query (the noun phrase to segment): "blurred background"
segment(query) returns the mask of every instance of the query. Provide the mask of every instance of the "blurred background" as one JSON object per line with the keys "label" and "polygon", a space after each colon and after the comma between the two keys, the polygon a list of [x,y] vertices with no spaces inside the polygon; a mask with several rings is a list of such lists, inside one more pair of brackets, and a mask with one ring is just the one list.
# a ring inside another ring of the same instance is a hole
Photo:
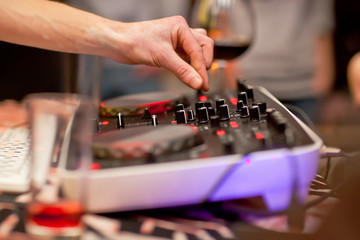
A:
{"label": "blurred background", "polygon": [[[360,2],[356,0],[335,0],[330,9],[319,9],[321,13],[328,12],[327,24],[324,28],[330,37],[328,56],[324,58],[329,60],[328,79],[331,84],[327,92],[318,95],[319,103],[313,119],[328,145],[336,146],[346,151],[359,150],[360,126],[360,106],[356,106],[352,93],[347,73],[350,60],[356,53],[360,52]],[[2,85],[0,89],[0,100],[10,99],[21,100],[27,93],[42,92],[77,92],[79,87],[76,83],[82,78],[86,78],[90,75],[79,74],[79,71],[86,71],[81,66],[83,59],[76,55],[54,52],[0,42],[0,77]],[[180,89],[185,92],[192,92],[169,73],[161,69],[143,66],[132,66],[116,63],[106,59],[96,59],[96,63],[101,66],[98,73],[90,73],[100,77],[98,91],[102,100],[126,94],[157,91],[172,89]],[[101,1],[91,0],[84,1],[78,0],[68,0],[63,2],[108,18],[127,22],[147,20],[175,15],[182,15],[190,22],[193,8],[196,4],[196,0],[105,0]],[[232,62],[228,71],[232,71],[228,86],[230,87],[239,73],[232,70],[238,66],[243,66],[246,71],[246,62],[251,60],[253,55],[257,48],[256,41],[261,41],[262,33],[255,34],[258,38],[248,52],[237,61]],[[261,10],[266,4],[278,4],[282,1],[293,2],[299,0],[251,0],[254,4],[258,30],[263,26],[261,22],[265,17],[272,17]],[[300,14],[307,14],[312,11],[310,1],[304,0],[305,9],[298,9],[297,16],[305,18]],[[294,27],[290,31],[298,31],[300,37],[309,35],[302,28],[294,23]],[[273,23],[281,22],[288,24],[283,20],[291,16],[283,15],[276,18]],[[273,35],[278,35],[280,26],[279,29],[270,29]],[[262,71],[258,66],[255,72]],[[279,34],[279,43],[283,40]],[[314,90],[314,97],[318,93]]]}

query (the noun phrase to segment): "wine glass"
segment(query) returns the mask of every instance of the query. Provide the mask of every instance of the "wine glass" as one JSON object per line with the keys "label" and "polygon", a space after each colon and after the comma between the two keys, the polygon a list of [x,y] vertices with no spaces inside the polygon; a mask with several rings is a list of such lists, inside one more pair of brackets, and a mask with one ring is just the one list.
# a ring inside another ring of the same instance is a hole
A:
{"label": "wine glass", "polygon": [[211,70],[219,70],[215,76],[224,77],[223,71],[226,66],[228,61],[233,60],[239,57],[249,48],[254,37],[254,18],[251,0],[198,0],[194,6],[191,23],[192,27],[198,27],[206,29],[209,35],[214,41],[214,57],[215,61]]}

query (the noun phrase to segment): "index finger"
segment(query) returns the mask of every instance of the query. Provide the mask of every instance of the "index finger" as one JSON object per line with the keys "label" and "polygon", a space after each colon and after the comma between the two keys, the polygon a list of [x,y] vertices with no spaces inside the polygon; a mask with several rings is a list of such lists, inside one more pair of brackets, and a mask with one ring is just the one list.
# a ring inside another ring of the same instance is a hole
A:
{"label": "index finger", "polygon": [[209,87],[208,84],[208,75],[207,75],[205,59],[202,50],[202,48],[195,38],[187,24],[180,24],[178,29],[177,30],[177,36],[179,45],[182,47],[185,52],[190,58],[191,66],[196,70],[203,80],[203,83],[202,90],[207,91]]}

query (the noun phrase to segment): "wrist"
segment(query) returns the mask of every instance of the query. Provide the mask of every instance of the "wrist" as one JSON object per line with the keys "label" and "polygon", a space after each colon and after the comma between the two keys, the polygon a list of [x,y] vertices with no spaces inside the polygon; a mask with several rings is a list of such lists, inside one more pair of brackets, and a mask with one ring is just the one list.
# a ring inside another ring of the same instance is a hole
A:
{"label": "wrist", "polygon": [[129,24],[108,19],[103,19],[92,26],[89,29],[87,33],[87,38],[90,43],[96,46],[92,54],[94,54],[109,58],[122,63],[131,63],[128,59],[128,53],[132,46],[131,41],[128,36],[130,29]]}

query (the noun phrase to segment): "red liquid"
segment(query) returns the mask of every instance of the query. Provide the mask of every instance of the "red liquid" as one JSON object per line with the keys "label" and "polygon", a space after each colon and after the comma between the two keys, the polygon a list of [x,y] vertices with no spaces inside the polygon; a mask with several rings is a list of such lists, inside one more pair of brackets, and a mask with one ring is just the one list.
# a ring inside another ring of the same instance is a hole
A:
{"label": "red liquid", "polygon": [[236,43],[219,41],[215,41],[214,45],[214,57],[215,59],[219,59],[230,60],[238,57],[244,53],[249,47],[251,43]]}
{"label": "red liquid", "polygon": [[29,204],[27,208],[27,222],[41,227],[59,228],[80,227],[81,223],[81,219],[83,210],[81,204],[75,201],[60,201],[58,202],[49,204],[39,203],[37,202]]}

